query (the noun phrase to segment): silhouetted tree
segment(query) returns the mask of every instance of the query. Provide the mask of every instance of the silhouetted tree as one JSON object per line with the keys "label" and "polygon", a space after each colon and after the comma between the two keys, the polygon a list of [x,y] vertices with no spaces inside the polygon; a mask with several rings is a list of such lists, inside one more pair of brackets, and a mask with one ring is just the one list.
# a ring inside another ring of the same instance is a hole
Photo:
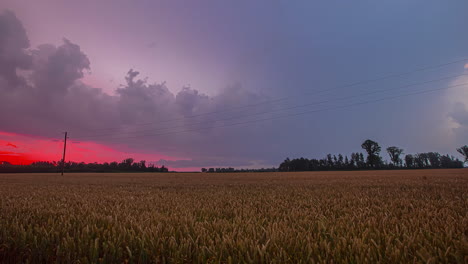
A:
{"label": "silhouetted tree", "polygon": [[366,151],[368,155],[367,160],[367,164],[371,167],[373,168],[380,167],[381,163],[381,158],[379,155],[381,148],[377,142],[368,139],[362,143],[361,147]]}
{"label": "silhouetted tree", "polygon": [[[115,162],[107,163],[109,162],[99,163],[95,162],[91,163],[78,162],[68,162],[64,163],[65,167],[65,171],[70,172],[113,172],[124,171],[147,172],[165,172],[169,170],[164,166],[160,168],[153,166],[155,165],[146,166],[146,162],[142,161],[137,163],[133,163],[133,159],[127,159],[119,163]],[[60,169],[61,162],[35,162],[29,165],[16,165],[4,166],[0,163],[0,172],[58,172],[59,167]]]}
{"label": "silhouetted tree", "polygon": [[357,153],[352,153],[351,155],[350,166],[355,167],[353,168],[358,168],[359,156],[359,154]]}
{"label": "silhouetted tree", "polygon": [[401,148],[395,147],[397,146],[391,146],[393,147],[389,147],[386,149],[394,166],[401,166],[402,160],[399,156],[403,154],[403,149]]}
{"label": "silhouetted tree", "polygon": [[414,155],[414,165],[419,168],[424,168],[425,166],[425,159],[424,154],[420,153]]}
{"label": "silhouetted tree", "polygon": [[333,159],[331,154],[328,154],[327,157],[327,165],[330,169],[334,167],[334,164]]}
{"label": "silhouetted tree", "polygon": [[340,170],[341,169],[344,167],[344,161],[343,156],[344,155],[340,154],[338,156],[338,162],[337,166]]}
{"label": "silhouetted tree", "polygon": [[440,157],[442,156],[439,153],[435,152],[430,152],[426,154],[429,160],[431,168],[440,168],[441,166]]}
{"label": "silhouetted tree", "polygon": [[359,168],[365,168],[366,165],[363,153],[359,153]]}
{"label": "silhouetted tree", "polygon": [[468,161],[468,145],[466,145],[456,149],[458,153],[459,152],[464,158],[464,162],[467,163]]}
{"label": "silhouetted tree", "polygon": [[109,165],[110,169],[115,170],[117,170],[118,166],[118,163],[114,161],[115,162],[111,162]]}
{"label": "silhouetted tree", "polygon": [[[325,158],[319,159],[308,159],[303,157],[296,159],[287,159],[280,164],[278,171],[305,171],[328,170],[359,170],[372,168],[373,169],[395,169],[396,166],[401,167],[403,163],[401,156],[403,153],[403,149],[398,147],[393,146],[386,149],[391,159],[391,164],[383,160],[379,155],[381,148],[376,141],[367,140],[360,146],[368,153],[367,162],[364,158],[363,153],[351,153],[350,158],[341,154],[335,155],[327,154]],[[442,155],[436,152],[429,152],[425,153],[419,153],[414,155],[410,154],[405,155],[404,159],[406,168],[411,169],[415,168],[419,169],[438,168],[463,168],[463,162],[449,155]],[[468,153],[468,146],[456,150],[464,155],[466,162],[466,157],[464,153]],[[221,172],[228,169],[224,168]]]}
{"label": "silhouetted tree", "polygon": [[412,168],[414,165],[414,159],[413,155],[409,154],[408,153],[405,157],[405,163],[407,168]]}
{"label": "silhouetted tree", "polygon": [[428,153],[418,153],[417,155],[418,157],[421,161],[423,165],[422,167],[430,167],[430,162]]}
{"label": "silhouetted tree", "polygon": [[280,164],[279,169],[281,171],[290,171],[291,161],[289,158],[287,158]]}
{"label": "silhouetted tree", "polygon": [[440,157],[440,163],[442,168],[462,168],[463,166],[463,162],[448,155],[444,155]]}

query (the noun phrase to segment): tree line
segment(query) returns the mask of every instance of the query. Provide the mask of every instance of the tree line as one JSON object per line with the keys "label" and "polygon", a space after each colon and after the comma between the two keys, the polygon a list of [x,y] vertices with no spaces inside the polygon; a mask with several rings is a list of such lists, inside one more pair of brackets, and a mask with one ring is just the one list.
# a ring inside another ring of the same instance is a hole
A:
{"label": "tree line", "polygon": [[[64,162],[64,168],[65,172],[168,172],[168,168],[164,166],[158,167],[152,164],[147,166],[145,159],[136,163],[133,158],[128,158],[119,163],[117,162],[91,163]],[[54,162],[40,161],[38,162],[34,162],[28,165],[13,165],[6,162],[0,163],[0,173],[34,173],[32,172],[51,173],[61,171],[62,162]]]}
{"label": "tree line", "polygon": [[348,157],[341,154],[335,155],[328,154],[325,158],[319,159],[296,158],[292,160],[288,158],[279,165],[278,171],[314,171],[337,170],[355,170],[378,169],[400,169],[404,168],[411,169],[442,168],[463,168],[464,163],[468,162],[468,145],[456,149],[464,157],[464,161],[449,155],[442,155],[436,152],[432,152],[412,154],[408,154],[403,157],[404,149],[394,146],[388,147],[386,150],[390,157],[390,162],[384,161],[380,155],[381,149],[380,145],[376,142],[368,139],[361,144],[362,149],[364,149],[367,155],[366,157],[360,152],[353,153]]}
{"label": "tree line", "polygon": [[[442,155],[436,152],[432,152],[403,155],[404,149],[394,146],[388,147],[386,150],[390,157],[390,162],[384,161],[380,155],[381,149],[380,145],[376,142],[371,140],[367,140],[360,145],[365,151],[367,156],[359,152],[353,153],[348,157],[341,154],[335,155],[328,154],[325,158],[319,159],[308,159],[303,157],[292,160],[288,158],[281,163],[278,168],[245,169],[223,168],[202,168],[201,172],[261,172],[284,171],[314,171],[337,170],[355,170],[378,169],[400,169],[404,168],[411,169],[442,168],[463,168],[464,163],[468,163],[468,145],[457,148],[457,152],[463,156],[464,161],[449,155]],[[120,162],[100,163],[68,162],[64,163],[65,172],[169,172],[168,168],[164,166],[158,167],[152,164],[148,166],[144,160],[137,162],[132,158],[128,158]],[[49,173],[57,172],[61,171],[61,162],[52,162],[41,161],[26,165],[14,165],[7,162],[0,162],[0,173],[32,173],[36,172]]]}

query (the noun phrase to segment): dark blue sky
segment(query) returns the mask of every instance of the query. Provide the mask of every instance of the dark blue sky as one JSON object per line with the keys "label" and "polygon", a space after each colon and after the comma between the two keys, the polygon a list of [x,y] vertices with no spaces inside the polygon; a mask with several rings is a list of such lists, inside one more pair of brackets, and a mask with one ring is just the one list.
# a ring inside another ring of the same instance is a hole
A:
{"label": "dark blue sky", "polygon": [[[286,157],[321,157],[328,153],[360,151],[360,143],[368,138],[378,141],[384,147],[395,145],[405,148],[407,153],[429,151],[455,154],[455,148],[468,143],[468,87],[462,87],[329,111],[322,110],[419,91],[445,87],[466,82],[468,78],[458,77],[416,86],[404,87],[408,85],[468,73],[464,66],[468,61],[394,78],[317,93],[322,90],[388,75],[453,61],[468,57],[468,1],[233,1],[229,3],[218,1],[42,1],[5,0],[0,6],[2,10],[10,9],[25,29],[30,45],[21,52],[32,54],[33,66],[19,73],[41,97],[57,97],[57,92],[74,104],[74,108],[55,113],[52,109],[38,115],[36,108],[49,107],[55,109],[63,105],[52,106],[34,97],[22,96],[12,84],[3,83],[3,88],[10,91],[10,111],[21,104],[30,106],[20,111],[19,118],[2,120],[3,131],[48,137],[64,128],[77,138],[100,133],[85,130],[105,127],[118,128],[105,131],[120,140],[109,140],[102,136],[88,139],[128,152],[157,153],[184,160],[165,162],[174,167],[223,166],[274,166]],[[62,57],[49,66],[45,61],[62,49],[70,51],[63,37],[79,48],[76,54]],[[288,118],[230,126],[234,123],[303,112],[316,109],[320,112]],[[67,65],[73,65],[73,70],[84,75],[68,76],[69,80],[54,80]],[[32,117],[36,120],[46,119],[48,130],[32,122],[28,126],[16,120]],[[229,109],[285,97],[284,101],[225,112]],[[141,73],[128,84],[125,78],[130,68]],[[145,135],[152,132],[156,134],[166,131],[177,133],[127,139],[130,135]],[[282,109],[324,100],[329,102],[312,106],[286,110]],[[15,41],[20,38],[0,31],[0,40]],[[232,118],[274,110],[274,112],[250,117]],[[217,115],[202,115],[195,118],[183,118],[221,110]],[[147,84],[136,82],[147,77]],[[155,122],[148,127],[137,124]],[[42,88],[41,81],[52,85]],[[10,25],[7,18],[1,26]],[[93,92],[92,88],[101,88],[100,92]],[[4,66],[12,61],[0,61]],[[172,123],[160,122],[171,118]],[[337,99],[350,96],[355,96],[345,100]],[[206,122],[201,124],[189,125],[194,122]]]}

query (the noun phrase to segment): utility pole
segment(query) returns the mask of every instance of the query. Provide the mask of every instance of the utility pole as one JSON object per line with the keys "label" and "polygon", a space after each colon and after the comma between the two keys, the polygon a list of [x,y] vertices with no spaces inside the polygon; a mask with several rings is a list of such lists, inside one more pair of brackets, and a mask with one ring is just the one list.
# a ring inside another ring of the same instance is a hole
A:
{"label": "utility pole", "polygon": [[67,137],[68,139],[67,134],[67,132],[65,132],[64,143],[63,155],[62,160],[62,169],[61,174],[63,177],[64,173],[65,157],[66,151]]}

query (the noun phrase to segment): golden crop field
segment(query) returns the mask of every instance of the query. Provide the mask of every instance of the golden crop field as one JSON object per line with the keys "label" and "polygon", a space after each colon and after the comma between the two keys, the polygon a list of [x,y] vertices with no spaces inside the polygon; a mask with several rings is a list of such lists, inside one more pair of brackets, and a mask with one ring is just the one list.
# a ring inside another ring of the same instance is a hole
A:
{"label": "golden crop field", "polygon": [[444,170],[337,172],[204,174],[200,173],[132,174],[68,174],[64,176],[48,174],[0,174],[0,263],[290,263],[468,263],[468,169]]}

